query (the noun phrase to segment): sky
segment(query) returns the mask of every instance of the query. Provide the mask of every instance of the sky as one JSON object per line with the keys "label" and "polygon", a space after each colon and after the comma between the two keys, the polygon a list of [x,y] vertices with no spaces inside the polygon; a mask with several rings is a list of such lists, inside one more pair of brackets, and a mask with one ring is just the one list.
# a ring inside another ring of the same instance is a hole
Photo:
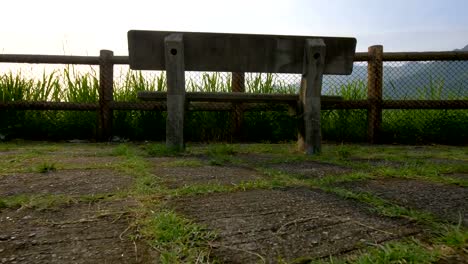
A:
{"label": "sky", "polygon": [[468,0],[287,0],[237,0],[233,1],[213,0],[126,0],[82,0],[78,1],[62,0],[2,0],[0,22],[0,54],[98,55],[101,49],[113,50],[116,55],[128,55],[126,34],[129,29],[176,31],[240,33],[290,35],[355,37],[357,40],[357,51],[366,51],[368,46],[379,44],[384,46],[384,51],[441,51],[462,48],[468,44]]}

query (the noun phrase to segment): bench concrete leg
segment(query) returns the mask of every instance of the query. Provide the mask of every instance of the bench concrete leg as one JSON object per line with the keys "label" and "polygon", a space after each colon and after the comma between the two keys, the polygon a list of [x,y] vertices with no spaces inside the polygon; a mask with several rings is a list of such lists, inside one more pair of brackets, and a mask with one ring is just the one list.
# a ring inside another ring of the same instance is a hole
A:
{"label": "bench concrete leg", "polygon": [[179,151],[183,150],[185,146],[184,141],[184,127],[185,105],[185,76],[184,53],[183,35],[179,33],[175,33],[165,37],[165,62],[167,78],[167,109],[166,132],[166,146],[171,149]]}
{"label": "bench concrete leg", "polygon": [[303,73],[299,98],[299,106],[303,116],[301,119],[299,126],[298,145],[300,151],[303,151],[309,155],[321,153],[321,122],[320,124],[321,96],[322,78],[324,69],[326,52],[326,45],[322,39],[307,39],[305,42]]}

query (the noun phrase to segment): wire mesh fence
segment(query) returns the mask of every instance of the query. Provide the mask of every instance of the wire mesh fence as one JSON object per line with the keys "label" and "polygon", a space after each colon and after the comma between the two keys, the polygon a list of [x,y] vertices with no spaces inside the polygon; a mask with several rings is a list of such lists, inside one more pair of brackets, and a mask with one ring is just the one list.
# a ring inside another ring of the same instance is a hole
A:
{"label": "wire mesh fence", "polygon": [[[408,143],[435,142],[454,144],[466,144],[468,136],[468,113],[466,101],[464,110],[446,109],[437,105],[438,102],[446,101],[468,100],[468,61],[394,61],[383,63],[383,90],[382,97],[384,101],[396,100],[400,101],[400,109],[383,109],[382,117],[381,137],[383,141],[388,142]],[[407,108],[416,108],[415,100],[419,102],[420,107],[429,109],[403,109]]]}
{"label": "wire mesh fence", "polygon": [[[79,65],[46,65],[11,63],[0,63],[0,135],[4,138],[59,139],[83,138],[90,139],[99,138],[103,125],[106,121],[111,123],[109,135],[136,140],[164,140],[166,123],[165,100],[146,102],[138,99],[138,91],[167,91],[167,82],[165,72],[133,71],[126,65],[105,64],[101,60],[101,66]],[[369,89],[369,85],[380,70],[371,68],[366,60],[354,62],[353,72],[350,76],[324,75],[321,94],[328,96],[340,96],[343,101],[338,104],[322,103],[322,135],[325,140],[338,141],[366,141],[369,133],[370,120],[379,120],[379,141],[385,143],[424,143],[431,142],[461,144],[468,144],[468,60],[445,61],[384,61],[381,66],[381,90]],[[287,102],[265,103],[213,101],[198,101],[189,101],[186,114],[184,135],[187,141],[259,141],[274,142],[295,140],[297,136],[297,125],[299,121],[296,105]],[[297,94],[301,85],[301,75],[294,74],[241,73],[219,72],[186,72],[185,84],[187,92],[267,94]],[[103,94],[100,80],[112,84],[111,94]],[[378,117],[373,119],[369,117],[372,104],[376,105]],[[107,107],[108,115],[103,119],[103,104]],[[439,104],[446,101],[457,103],[457,110],[448,103]]]}

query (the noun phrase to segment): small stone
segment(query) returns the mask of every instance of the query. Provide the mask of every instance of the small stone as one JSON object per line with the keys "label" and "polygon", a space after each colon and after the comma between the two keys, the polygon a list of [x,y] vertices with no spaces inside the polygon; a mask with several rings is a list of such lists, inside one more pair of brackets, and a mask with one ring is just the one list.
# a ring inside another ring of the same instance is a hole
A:
{"label": "small stone", "polygon": [[52,258],[56,258],[58,256],[56,254],[52,254]]}
{"label": "small stone", "polygon": [[1,263],[6,263],[8,260],[9,259],[3,258],[1,259]]}
{"label": "small stone", "polygon": [[8,235],[0,235],[0,241],[5,240],[7,240],[11,237]]}
{"label": "small stone", "polygon": [[32,233],[27,236],[32,237],[36,236],[36,233]]}
{"label": "small stone", "polygon": [[336,236],[333,236],[332,240],[336,241],[341,239],[338,235],[334,235]]}
{"label": "small stone", "polygon": [[21,219],[26,220],[33,218],[29,215],[28,215],[26,216],[25,216]]}
{"label": "small stone", "polygon": [[89,143],[89,141],[87,140],[74,139],[72,140],[67,141],[70,143],[79,143],[77,144],[82,143]]}

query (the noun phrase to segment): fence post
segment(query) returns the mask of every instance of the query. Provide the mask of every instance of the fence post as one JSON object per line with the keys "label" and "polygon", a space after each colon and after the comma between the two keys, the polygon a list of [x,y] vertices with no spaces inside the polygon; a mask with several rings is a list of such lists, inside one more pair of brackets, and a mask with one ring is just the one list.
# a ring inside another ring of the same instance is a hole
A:
{"label": "fence post", "polygon": [[185,93],[185,70],[184,49],[183,34],[179,33],[175,33],[167,36],[164,40],[165,63],[167,78],[167,110],[166,133],[166,147],[178,151],[183,151],[185,147],[184,140],[184,123],[186,102]]}
{"label": "fence post", "polygon": [[369,59],[368,64],[368,100],[369,104],[368,113],[368,143],[373,144],[378,143],[379,141],[380,132],[382,120],[382,97],[383,75],[383,45],[375,45],[368,48]]}
{"label": "fence post", "polygon": [[304,151],[307,155],[318,154],[321,152],[321,94],[323,74],[325,64],[326,50],[326,46],[323,39],[306,39],[305,44],[304,51],[303,74],[302,72],[301,87],[299,93],[299,100],[302,117],[298,129],[298,146],[300,151]]}
{"label": "fence post", "polygon": [[[244,118],[243,107],[242,109],[242,104],[233,103],[233,108],[232,123],[231,121],[232,127],[232,131],[233,139],[237,141],[242,140],[242,126]],[[232,72],[232,77],[231,82],[232,92],[245,92],[245,73],[241,72]]]}
{"label": "fence post", "polygon": [[113,64],[112,60],[113,56],[113,51],[107,50],[101,50],[99,60],[99,114],[98,137],[98,141],[107,141],[111,139],[112,133],[113,111],[111,107],[111,104],[113,100]]}

